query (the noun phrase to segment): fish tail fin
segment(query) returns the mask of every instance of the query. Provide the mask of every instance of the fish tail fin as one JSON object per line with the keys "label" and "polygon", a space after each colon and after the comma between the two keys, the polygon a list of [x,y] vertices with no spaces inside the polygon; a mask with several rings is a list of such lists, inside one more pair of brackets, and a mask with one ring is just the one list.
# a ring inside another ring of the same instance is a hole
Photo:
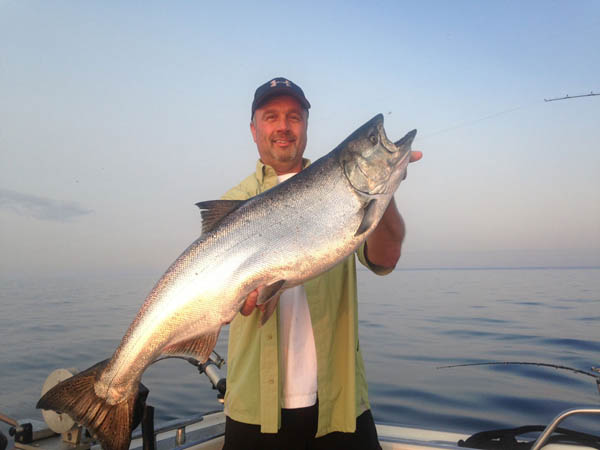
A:
{"label": "fish tail fin", "polygon": [[99,440],[105,450],[127,450],[130,444],[132,427],[134,420],[134,409],[136,402],[136,394],[115,405],[108,404],[105,399],[98,396],[95,391],[94,385],[109,360],[101,362],[78,374],[63,381],[46,392],[35,406],[39,409],[53,410],[67,414],[76,422],[87,427],[91,434]]}

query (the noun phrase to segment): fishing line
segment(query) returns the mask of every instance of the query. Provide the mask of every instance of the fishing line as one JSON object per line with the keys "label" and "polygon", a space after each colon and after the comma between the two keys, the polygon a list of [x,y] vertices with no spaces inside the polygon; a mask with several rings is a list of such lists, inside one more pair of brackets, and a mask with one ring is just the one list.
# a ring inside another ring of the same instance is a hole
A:
{"label": "fishing line", "polygon": [[529,107],[538,103],[538,102],[533,103],[504,110],[491,114],[475,119],[458,123],[452,126],[445,128],[429,133],[425,135],[420,138],[421,140],[460,128],[468,126],[503,115],[519,110]]}
{"label": "fishing line", "polygon": [[[462,121],[450,126],[424,135],[418,136],[419,141],[441,134],[455,130],[464,127],[470,126],[486,120],[488,120],[507,114],[536,105],[541,105],[542,103],[538,101],[534,101],[520,106],[514,107],[483,116],[475,119]],[[389,110],[383,115],[388,116],[393,114],[393,110]],[[325,117],[327,119],[335,114],[333,113]]]}
{"label": "fishing line", "polygon": [[[468,121],[461,122],[449,127],[426,134],[420,137],[421,140],[460,128],[472,125],[477,123],[504,115],[516,111],[534,106],[541,106],[542,103],[538,101],[534,101],[524,105],[504,110]],[[558,100],[575,99],[575,98],[597,96],[600,94],[592,92],[588,94],[571,96],[568,95],[560,98],[544,99],[545,103]],[[391,114],[391,111],[386,114]]]}
{"label": "fishing line", "polygon": [[[460,122],[453,125],[418,137],[419,141],[464,127],[471,126],[480,122],[491,119],[517,111],[535,106],[541,106],[543,103],[539,101],[532,101],[532,102],[519,106],[503,110],[477,118]],[[544,99],[544,103],[551,101],[593,96],[600,95],[592,91],[590,94],[571,96],[567,96],[562,98],[550,99]],[[391,115],[393,111],[389,110],[384,114],[387,116]],[[328,118],[334,115],[333,113],[325,117]]]}

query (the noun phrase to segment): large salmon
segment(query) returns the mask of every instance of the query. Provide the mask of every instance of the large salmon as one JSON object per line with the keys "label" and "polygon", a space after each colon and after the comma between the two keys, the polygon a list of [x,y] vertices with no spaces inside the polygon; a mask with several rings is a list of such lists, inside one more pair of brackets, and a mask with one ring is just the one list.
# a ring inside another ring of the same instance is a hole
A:
{"label": "large salmon", "polygon": [[213,350],[221,327],[235,317],[250,292],[260,288],[258,303],[266,303],[261,321],[266,322],[273,312],[282,290],[300,284],[326,271],[354,252],[376,226],[400,182],[404,179],[416,130],[410,132],[397,143],[389,142],[383,127],[383,117],[381,113],[358,129],[332,151],[290,179],[263,193],[246,201],[211,201],[199,203],[203,220],[202,234],[173,263],[151,291],[112,357],[55,386],[39,400],[37,407],[66,413],[96,435],[106,450],[126,450],[129,446],[134,407],[142,374],[151,363],[164,356],[190,356],[204,362]]}

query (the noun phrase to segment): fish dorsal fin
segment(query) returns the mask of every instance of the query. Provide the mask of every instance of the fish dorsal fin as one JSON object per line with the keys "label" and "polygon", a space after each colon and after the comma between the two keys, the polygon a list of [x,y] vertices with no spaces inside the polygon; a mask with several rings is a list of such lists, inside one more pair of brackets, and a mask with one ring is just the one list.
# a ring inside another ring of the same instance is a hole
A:
{"label": "fish dorsal fin", "polygon": [[275,311],[281,295],[281,290],[275,296],[270,298],[265,304],[265,308],[261,315],[260,319],[260,323],[259,327],[262,327],[269,319],[272,315],[274,311]]}
{"label": "fish dorsal fin", "polygon": [[220,330],[219,328],[216,332],[208,333],[197,336],[170,344],[161,350],[161,357],[171,356],[180,357],[192,357],[203,363],[207,360],[216,344]]}
{"label": "fish dorsal fin", "polygon": [[246,201],[240,200],[215,200],[211,201],[198,202],[196,205],[201,210],[202,222],[202,233],[208,232],[214,229],[217,224],[226,216],[239,207],[239,206]]}
{"label": "fish dorsal fin", "polygon": [[257,305],[261,305],[267,302],[275,296],[281,288],[285,282],[285,280],[278,280],[276,282],[266,286],[260,290],[257,300]]}
{"label": "fish dorsal fin", "polygon": [[360,225],[355,233],[355,236],[358,236],[362,234],[370,228],[372,224],[376,221],[377,217],[376,199],[372,199],[363,209],[363,218]]}

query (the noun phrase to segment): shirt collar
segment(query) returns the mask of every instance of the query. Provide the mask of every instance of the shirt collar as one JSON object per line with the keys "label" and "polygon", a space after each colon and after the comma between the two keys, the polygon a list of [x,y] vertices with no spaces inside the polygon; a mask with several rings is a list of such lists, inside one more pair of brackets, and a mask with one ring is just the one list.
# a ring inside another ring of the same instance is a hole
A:
{"label": "shirt collar", "polygon": [[[274,169],[270,166],[266,165],[259,159],[256,164],[256,176],[259,182],[263,184],[266,180],[275,179],[276,181],[277,175]],[[302,161],[302,168],[304,169],[309,166],[311,162],[309,159],[303,158]]]}

